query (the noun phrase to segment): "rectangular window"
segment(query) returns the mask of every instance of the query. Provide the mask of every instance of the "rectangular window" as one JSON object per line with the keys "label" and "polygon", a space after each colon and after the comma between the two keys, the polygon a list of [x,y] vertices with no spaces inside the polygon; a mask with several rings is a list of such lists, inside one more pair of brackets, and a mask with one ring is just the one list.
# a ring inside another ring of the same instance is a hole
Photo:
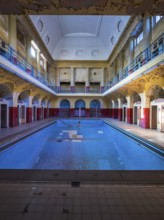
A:
{"label": "rectangular window", "polygon": [[153,27],[164,17],[162,16],[153,16],[152,19],[152,25]]}
{"label": "rectangular window", "polygon": [[32,57],[36,58],[36,51],[34,47],[31,47],[31,53]]}
{"label": "rectangular window", "polygon": [[136,45],[137,45],[142,41],[143,37],[143,32],[141,32],[136,39]]}
{"label": "rectangular window", "polygon": [[155,23],[158,23],[161,19],[163,16],[155,16]]}
{"label": "rectangular window", "polygon": [[44,67],[44,61],[42,57],[40,57],[40,66]]}

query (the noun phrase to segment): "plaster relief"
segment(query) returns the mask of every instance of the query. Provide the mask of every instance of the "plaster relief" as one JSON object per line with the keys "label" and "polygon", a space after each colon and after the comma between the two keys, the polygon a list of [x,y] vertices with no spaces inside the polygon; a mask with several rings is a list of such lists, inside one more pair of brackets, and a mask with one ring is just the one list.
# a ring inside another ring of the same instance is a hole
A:
{"label": "plaster relief", "polygon": [[75,82],[85,82],[88,76],[88,69],[84,68],[76,68],[75,71]]}
{"label": "plaster relief", "polygon": [[59,72],[60,76],[60,82],[69,82],[71,78],[71,69],[69,68],[60,68]]}
{"label": "plaster relief", "polygon": [[103,70],[99,68],[94,68],[90,69],[90,75],[89,73],[90,77],[90,82],[101,82],[102,80]]}

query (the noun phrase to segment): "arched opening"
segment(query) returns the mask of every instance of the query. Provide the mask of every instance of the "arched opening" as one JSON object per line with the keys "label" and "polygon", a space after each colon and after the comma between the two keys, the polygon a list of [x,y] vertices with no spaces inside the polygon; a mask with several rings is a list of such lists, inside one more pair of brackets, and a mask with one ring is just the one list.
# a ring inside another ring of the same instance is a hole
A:
{"label": "arched opening", "polygon": [[51,110],[50,112],[51,108],[51,100],[48,100],[47,105],[47,117],[51,116]]}
{"label": "arched opening", "polygon": [[75,103],[75,117],[85,117],[86,112],[85,109],[85,102],[82,100],[77,100]]}
{"label": "arched opening", "polygon": [[70,102],[67,100],[62,100],[60,103],[59,116],[62,117],[69,117],[70,115]]}
{"label": "arched opening", "polygon": [[18,124],[21,124],[26,123],[26,109],[29,104],[29,97],[27,93],[26,92],[25,90],[24,92],[23,92],[19,94],[17,104],[18,102],[17,108],[18,106]]}
{"label": "arched opening", "polygon": [[100,104],[99,100],[92,100],[90,104],[90,117],[100,117],[101,116],[100,107],[101,107]]}
{"label": "arched opening", "polygon": [[133,106],[133,124],[135,124],[139,125],[141,110],[141,99],[140,95],[136,92],[134,92],[132,97],[134,105]]}
{"label": "arched opening", "polygon": [[[9,107],[12,107],[13,101],[12,93],[8,86],[4,84],[0,84],[0,128],[5,128],[9,127]],[[15,120],[17,120],[17,115],[16,118]]]}
{"label": "arched opening", "polygon": [[164,89],[157,85],[155,85],[151,87],[148,93],[148,95],[150,98],[150,128],[153,129],[158,130],[162,132],[164,132]]}
{"label": "arched opening", "polygon": [[43,98],[41,102],[41,111],[40,115],[41,119],[47,118],[47,103],[46,98]]}
{"label": "arched opening", "polygon": [[124,96],[122,99],[122,121],[126,122],[127,120],[127,100]]}
{"label": "arched opening", "polygon": [[33,97],[32,102],[32,121],[35,121],[40,119],[40,113],[39,102],[39,98],[37,95]]}

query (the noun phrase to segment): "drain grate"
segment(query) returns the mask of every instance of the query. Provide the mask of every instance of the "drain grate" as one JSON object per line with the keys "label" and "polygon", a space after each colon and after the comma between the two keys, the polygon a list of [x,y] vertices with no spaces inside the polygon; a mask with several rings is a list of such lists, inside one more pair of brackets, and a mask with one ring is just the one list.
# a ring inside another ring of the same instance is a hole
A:
{"label": "drain grate", "polygon": [[72,181],[71,184],[72,187],[80,187],[80,181]]}

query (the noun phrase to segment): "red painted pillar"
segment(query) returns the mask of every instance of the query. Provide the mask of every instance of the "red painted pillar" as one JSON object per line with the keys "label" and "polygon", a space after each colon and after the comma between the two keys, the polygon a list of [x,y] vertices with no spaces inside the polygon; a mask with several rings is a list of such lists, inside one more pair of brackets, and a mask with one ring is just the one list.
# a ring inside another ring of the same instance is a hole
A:
{"label": "red painted pillar", "polygon": [[113,109],[109,109],[109,117],[113,118],[112,117],[113,113]]}
{"label": "red painted pillar", "polygon": [[37,120],[40,120],[41,118],[41,108],[37,108]]}
{"label": "red painted pillar", "polygon": [[109,109],[101,109],[101,117],[109,117]]}
{"label": "red painted pillar", "polygon": [[70,117],[74,117],[74,108],[70,108]]}
{"label": "red painted pillar", "polygon": [[14,127],[18,126],[18,107],[9,107],[9,125],[10,127]]}
{"label": "red painted pillar", "polygon": [[118,109],[114,108],[113,110],[112,108],[112,118],[117,119],[118,117]]}
{"label": "red painted pillar", "polygon": [[132,124],[133,122],[133,109],[131,108],[127,108],[127,123]]}
{"label": "red painted pillar", "polygon": [[112,112],[112,118],[114,118],[115,110],[113,107]]}
{"label": "red painted pillar", "polygon": [[47,118],[47,108],[44,108],[44,118]]}
{"label": "red painted pillar", "polygon": [[139,125],[143,128],[150,128],[150,109],[148,108],[145,108],[141,109],[141,116]]}
{"label": "red painted pillar", "polygon": [[119,108],[118,111],[118,120],[122,121],[122,108]]}
{"label": "red painted pillar", "polygon": [[86,113],[86,117],[90,117],[90,109],[85,109]]}
{"label": "red painted pillar", "polygon": [[28,107],[26,109],[26,122],[28,123],[32,122],[32,108]]}

